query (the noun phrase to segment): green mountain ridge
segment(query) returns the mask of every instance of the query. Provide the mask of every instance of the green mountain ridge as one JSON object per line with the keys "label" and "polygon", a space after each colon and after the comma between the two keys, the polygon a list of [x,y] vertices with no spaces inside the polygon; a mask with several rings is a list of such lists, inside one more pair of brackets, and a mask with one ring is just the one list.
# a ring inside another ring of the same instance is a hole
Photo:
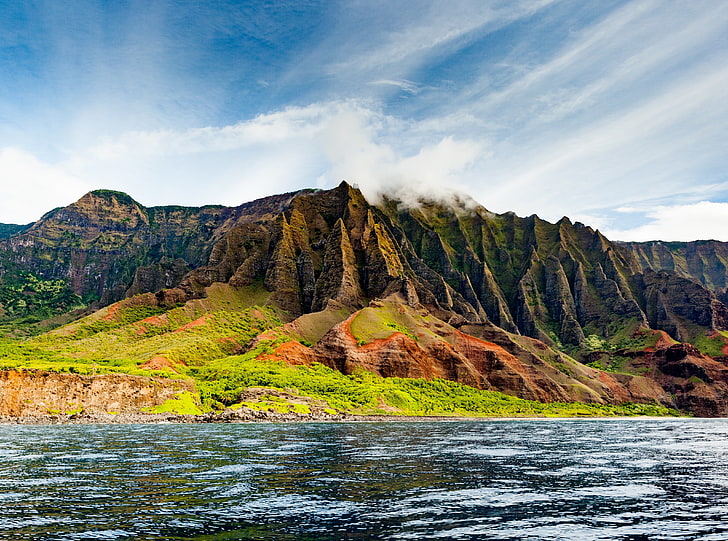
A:
{"label": "green mountain ridge", "polygon": [[5,239],[22,232],[33,224],[21,225],[0,223],[0,240]]}
{"label": "green mountain ridge", "polygon": [[[372,206],[356,188],[344,183],[331,190],[307,190],[265,198],[236,207],[144,207],[125,194],[106,190],[91,192],[69,207],[53,210],[36,223],[0,241],[0,284],[16,284],[0,302],[7,304],[13,294],[40,298],[37,292],[18,290],[18,277],[33,276],[38,290],[59,280],[69,288],[45,303],[43,317],[70,318],[62,293],[75,295],[86,307],[87,317],[26,342],[8,345],[5,366],[85,370],[89,365],[131,373],[157,369],[168,375],[195,379],[206,405],[232,406],[244,387],[226,385],[261,361],[272,366],[327,367],[349,378],[365,373],[400,381],[448,381],[542,403],[582,402],[596,404],[657,403],[703,415],[728,415],[728,372],[724,356],[728,311],[722,299],[726,278],[722,243],[652,244],[612,243],[597,231],[564,218],[553,225],[535,216],[520,218],[512,213],[497,215],[469,201],[446,203],[424,200],[413,208],[387,197]],[[381,395],[381,411],[410,402],[390,391]],[[48,362],[27,363],[21,349],[29,347]],[[9,310],[5,309],[6,326],[18,326]]]}

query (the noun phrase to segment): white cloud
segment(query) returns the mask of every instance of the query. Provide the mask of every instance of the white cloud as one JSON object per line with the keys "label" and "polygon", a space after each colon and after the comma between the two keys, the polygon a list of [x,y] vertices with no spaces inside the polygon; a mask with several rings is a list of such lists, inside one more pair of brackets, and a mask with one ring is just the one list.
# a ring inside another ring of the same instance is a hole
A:
{"label": "white cloud", "polygon": [[[238,204],[255,198],[314,185],[329,187],[344,179],[359,184],[371,198],[383,190],[441,195],[454,188],[469,191],[492,211],[539,215],[552,221],[566,215],[605,230],[622,208],[646,209],[678,200],[684,205],[719,197],[724,190],[728,133],[728,50],[720,46],[728,29],[728,6],[708,0],[636,0],[607,5],[562,1],[504,1],[454,0],[450,3],[424,2],[405,8],[386,2],[354,1],[327,11],[333,14],[321,30],[289,51],[282,45],[274,58],[248,58],[245,46],[227,58],[230,70],[197,72],[214,49],[204,44],[218,31],[209,27],[203,41],[188,40],[169,48],[165,13],[129,35],[131,49],[80,47],[62,48],[57,72],[65,84],[81,74],[78,98],[42,99],[53,112],[40,114],[30,108],[13,117],[20,127],[0,140],[0,145],[17,145],[43,159],[25,153],[26,166],[3,165],[6,200],[28,190],[11,184],[6,169],[41,170],[63,188],[58,198],[36,210],[28,206],[27,222],[52,207],[69,202],[79,179],[91,179],[95,186],[124,190],[145,204]],[[629,231],[642,215],[621,213],[621,231]],[[74,85],[36,85],[71,95]],[[37,141],[21,133],[30,122],[36,124]],[[138,56],[148,33],[152,54]],[[50,201],[54,191],[39,188]]]}
{"label": "white cloud", "polygon": [[724,95],[728,84],[727,51],[713,45],[727,32],[726,6],[707,3],[693,9],[682,4],[649,1],[629,4],[590,28],[581,29],[575,40],[545,64],[533,67],[501,91],[488,93],[481,80],[463,96],[460,108],[480,92],[487,94],[475,106],[477,115],[490,117],[501,128],[490,147],[494,155],[476,166],[487,181],[475,192],[487,206],[555,219],[563,215],[597,214],[600,209],[628,206],[682,194],[710,196],[714,186],[723,179],[715,173],[724,169],[728,108]]}
{"label": "white cloud", "polygon": [[421,69],[434,59],[445,56],[466,47],[485,33],[492,33],[520,19],[526,19],[559,0],[510,0],[506,2],[483,2],[479,0],[453,0],[447,3],[436,1],[414,3],[410,5],[388,2],[352,2],[345,7],[339,21],[340,26],[299,64],[293,68],[289,78],[320,69],[338,86],[349,89],[374,81],[416,81]]}
{"label": "white cloud", "polygon": [[405,80],[388,80],[384,79],[370,82],[369,84],[374,85],[378,85],[391,86],[399,88],[403,91],[412,94],[416,94],[420,92],[420,87],[415,83],[411,81]]}
{"label": "white cloud", "polygon": [[661,240],[668,241],[717,240],[728,242],[728,203],[720,202],[701,201],[697,203],[684,205],[660,206],[646,212],[649,222],[636,228],[623,230],[615,228],[603,230],[606,237],[613,240],[636,241]]}
{"label": "white cloud", "polygon": [[0,222],[23,224],[36,220],[50,210],[60,205],[72,203],[92,188],[87,183],[53,166],[43,162],[23,150],[15,148],[3,148],[0,152],[0,177],[2,184],[2,198],[0,198]]}
{"label": "white cloud", "polygon": [[[416,154],[406,156],[399,147],[377,142],[379,133],[370,116],[362,111],[358,113],[342,114],[331,120],[322,134],[322,145],[331,166],[323,177],[328,179],[343,178],[356,183],[370,200],[376,200],[380,194],[395,195],[409,203],[414,203],[419,195],[435,198],[448,198],[456,191],[466,192],[467,188],[459,180],[460,174],[471,165],[482,152],[481,145],[471,140],[456,140],[450,136],[428,144],[422,144]],[[412,134],[399,132],[404,138]]]}
{"label": "white cloud", "polygon": [[311,186],[330,187],[344,179],[359,186],[368,197],[375,198],[382,192],[397,193],[404,198],[412,198],[411,191],[432,197],[445,197],[455,190],[468,191],[459,178],[483,152],[483,144],[470,139],[447,136],[420,129],[417,123],[403,121],[352,101],[317,103],[306,107],[292,107],[230,126],[174,130],[133,131],[105,140],[89,148],[74,152],[62,166],[68,174],[83,178],[103,179],[105,187],[126,191],[146,205],[173,204],[198,205],[208,203],[235,205],[260,197]]}
{"label": "white cloud", "polygon": [[164,156],[227,151],[246,147],[276,144],[297,137],[309,137],[314,136],[324,118],[331,115],[333,108],[315,104],[308,107],[292,107],[276,112],[259,116],[249,121],[221,127],[205,127],[182,130],[169,129],[145,131],[129,131],[116,138],[106,137],[98,144],[88,149],[89,155],[102,160],[125,159],[144,156]]}

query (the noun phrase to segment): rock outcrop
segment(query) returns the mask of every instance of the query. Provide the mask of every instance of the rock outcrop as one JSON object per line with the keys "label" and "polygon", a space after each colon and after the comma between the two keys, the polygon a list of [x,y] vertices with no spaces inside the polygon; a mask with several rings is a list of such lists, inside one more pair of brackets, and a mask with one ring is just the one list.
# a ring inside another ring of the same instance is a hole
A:
{"label": "rock outcrop", "polygon": [[53,210],[36,223],[0,241],[0,277],[24,269],[47,279],[66,278],[75,292],[98,307],[134,294],[179,287],[189,298],[204,295],[204,288],[218,281],[244,287],[259,280],[274,293],[273,300],[293,317],[323,309],[330,298],[357,309],[405,280],[420,302],[447,319],[455,314],[472,323],[491,322],[505,329],[556,344],[580,346],[588,333],[609,337],[616,323],[630,321],[665,330],[678,340],[690,340],[706,330],[726,328],[728,311],[720,299],[727,280],[728,250],[719,243],[612,243],[597,231],[565,218],[553,225],[534,216],[520,218],[511,213],[496,215],[464,198],[450,205],[424,200],[414,209],[385,197],[379,206],[371,206],[358,190],[345,183],[329,191],[310,190],[266,198],[236,207],[144,207],[125,194],[103,190],[91,192],[69,207]]}
{"label": "rock outcrop", "polygon": [[689,242],[665,242],[661,241],[639,242],[615,242],[615,247],[634,258],[641,270],[667,271],[698,282],[710,290],[723,295],[728,287],[728,243],[711,240],[700,240]]}
{"label": "rock outcrop", "polygon": [[692,345],[683,343],[669,345],[664,343],[653,349],[638,351],[624,351],[619,353],[630,358],[630,369],[641,372],[656,382],[668,393],[674,397],[675,407],[699,416],[714,417],[728,415],[728,365],[725,357],[714,359],[703,354]]}
{"label": "rock outcrop", "polygon": [[21,228],[0,243],[0,277],[20,271],[28,271],[46,279],[63,279],[69,282],[74,292],[96,307],[104,306],[133,294],[176,286],[187,272],[208,262],[213,245],[236,224],[279,213],[283,205],[291,199],[292,194],[277,196],[235,207],[207,206],[197,208],[176,206],[144,207],[126,194],[107,190],[98,190],[89,193],[68,207],[55,209],[30,226]]}
{"label": "rock outcrop", "polygon": [[[540,341],[513,335],[493,325],[466,325],[463,332],[440,320],[427,316],[425,311],[411,308],[398,302],[376,302],[335,325],[311,348],[296,342],[285,342],[267,357],[293,364],[318,362],[349,375],[364,370],[386,377],[448,379],[481,389],[494,390],[522,398],[546,402],[577,401],[596,403],[658,402],[671,407],[675,406],[674,400],[660,385],[648,378],[625,374],[610,374],[588,367],[554,351]],[[394,310],[399,314],[397,320],[408,325],[397,324],[387,316]],[[358,338],[357,334],[380,337],[369,340]],[[518,343],[515,338],[526,343],[528,347]]]}
{"label": "rock outcrop", "polygon": [[195,392],[194,386],[190,381],[143,377],[121,374],[83,375],[32,370],[0,370],[0,416],[17,417],[45,417],[49,415],[112,414],[140,413],[145,409],[150,409],[161,405],[168,400],[176,398],[180,392]]}

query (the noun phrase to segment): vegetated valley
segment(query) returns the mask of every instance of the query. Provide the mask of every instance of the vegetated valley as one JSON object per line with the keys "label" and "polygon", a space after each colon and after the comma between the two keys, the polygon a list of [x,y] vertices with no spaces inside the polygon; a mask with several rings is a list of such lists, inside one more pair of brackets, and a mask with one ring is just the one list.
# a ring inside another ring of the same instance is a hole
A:
{"label": "vegetated valley", "polygon": [[728,294],[728,244],[714,241],[629,243],[610,242],[598,231],[565,218],[554,224],[537,218],[492,213],[464,196],[446,203],[422,199],[415,207],[384,197],[374,205],[346,182],[331,190],[309,190],[272,196],[235,207],[144,207],[125,194],[106,190],[93,191],[68,207],[53,210],[31,225],[0,225],[0,416],[15,418],[164,413],[208,415],[211,419],[286,418],[336,418],[342,414],[511,416],[636,415],[728,416]]}

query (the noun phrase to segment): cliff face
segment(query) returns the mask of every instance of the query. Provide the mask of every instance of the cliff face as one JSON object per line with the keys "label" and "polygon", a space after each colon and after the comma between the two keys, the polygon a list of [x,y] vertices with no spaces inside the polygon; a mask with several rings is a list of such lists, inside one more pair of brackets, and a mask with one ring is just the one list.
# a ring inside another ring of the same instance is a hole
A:
{"label": "cliff face", "polygon": [[[645,378],[601,372],[577,363],[553,348],[583,350],[596,340],[617,347],[639,329],[660,329],[680,341],[693,340],[728,329],[728,311],[715,292],[725,281],[725,266],[709,269],[709,256],[677,256],[678,250],[612,243],[597,231],[565,218],[553,225],[535,216],[520,218],[511,213],[496,215],[466,199],[447,204],[424,201],[412,209],[386,197],[378,206],[370,205],[358,190],[344,183],[332,190],[299,192],[274,196],[235,207],[144,207],[123,193],[94,191],[71,206],[50,212],[38,222],[0,242],[0,272],[8,276],[22,268],[49,279],[67,278],[76,293],[103,305],[133,294],[156,292],[160,306],[202,298],[213,284],[224,283],[234,288],[261,288],[268,292],[267,302],[281,309],[292,324],[315,314],[341,313],[311,335],[312,348],[288,346],[281,358],[313,359],[348,373],[362,367],[385,376],[442,377],[486,389],[494,389],[537,400],[580,400],[596,402],[657,401],[670,405],[678,376],[657,366],[660,377]],[[710,377],[709,407],[687,399],[680,404],[728,415],[721,377]],[[710,245],[715,262],[722,261],[722,247]]]}
{"label": "cliff face", "polygon": [[655,272],[631,251],[612,243],[597,231],[564,218],[554,225],[535,217],[519,218],[512,214],[496,215],[470,202],[447,206],[427,202],[414,209],[403,208],[395,201],[385,201],[382,210],[394,225],[398,242],[405,245],[431,269],[436,271],[469,304],[472,311],[506,330],[521,333],[555,345],[582,345],[587,335],[611,338],[627,327],[641,325],[664,329],[679,340],[690,340],[710,329],[726,329],[726,309],[715,293],[685,273]]}
{"label": "cliff face", "polygon": [[657,402],[674,407],[674,402],[661,387],[648,379],[636,376],[615,376],[582,365],[549,349],[537,340],[532,345],[541,349],[544,358],[537,356],[509,337],[508,333],[489,325],[471,325],[466,327],[468,334],[444,323],[421,318],[408,328],[407,334],[395,331],[387,337],[362,344],[351,330],[364,315],[358,312],[331,329],[312,349],[314,360],[348,374],[362,368],[386,377],[431,378],[447,379],[482,389],[495,390],[523,398],[546,402],[583,402],[596,403]]}
{"label": "cliff face", "polygon": [[174,398],[181,392],[195,390],[191,383],[184,381],[116,374],[89,376],[41,371],[6,370],[0,372],[0,416],[35,416],[42,417],[52,414],[63,414],[68,415],[81,413],[104,414],[139,413],[144,409],[162,405],[166,401]]}
{"label": "cliff face", "polygon": [[715,359],[701,353],[693,346],[684,343],[672,344],[662,342],[653,347],[643,350],[619,352],[629,360],[622,368],[643,373],[658,384],[673,397],[675,407],[699,416],[715,417],[728,415],[728,368],[723,357]]}
{"label": "cliff face", "polygon": [[610,338],[618,327],[637,323],[665,330],[678,340],[689,340],[709,329],[725,329],[728,316],[721,299],[728,280],[728,249],[722,242],[613,244],[597,231],[564,218],[554,225],[535,216],[520,218],[511,213],[496,215],[470,201],[456,201],[449,205],[424,201],[415,209],[386,198],[378,208],[368,204],[359,191],[344,183],[334,190],[304,192],[274,196],[235,207],[144,207],[125,194],[102,190],[90,193],[71,206],[50,212],[38,222],[0,242],[0,277],[25,269],[47,279],[67,279],[76,293],[101,307],[129,295],[178,287],[191,297],[203,295],[204,288],[218,281],[241,287],[262,279],[277,303],[293,316],[323,309],[331,298],[356,308],[394,288],[403,288],[436,311],[458,315],[468,322],[491,322],[507,331],[524,334],[550,343],[579,346],[589,334]]}
{"label": "cliff face", "polygon": [[715,293],[722,302],[727,302],[728,278],[728,243],[711,240],[702,240],[690,242],[668,242],[656,241],[646,242],[616,243],[617,248],[621,251],[634,257],[641,269],[650,269],[656,271],[666,271],[698,282]]}
{"label": "cliff face", "polygon": [[286,195],[273,197],[262,203],[254,202],[235,208],[212,206],[196,208],[173,206],[145,208],[126,194],[105,190],[98,190],[87,194],[74,204],[51,211],[34,224],[0,241],[0,277],[20,271],[29,271],[45,279],[63,279],[68,281],[74,292],[97,307],[104,306],[133,294],[174,287],[189,270],[205,264],[208,260],[212,246],[235,224],[244,219],[254,219],[261,214],[279,209],[280,203],[289,199]]}

